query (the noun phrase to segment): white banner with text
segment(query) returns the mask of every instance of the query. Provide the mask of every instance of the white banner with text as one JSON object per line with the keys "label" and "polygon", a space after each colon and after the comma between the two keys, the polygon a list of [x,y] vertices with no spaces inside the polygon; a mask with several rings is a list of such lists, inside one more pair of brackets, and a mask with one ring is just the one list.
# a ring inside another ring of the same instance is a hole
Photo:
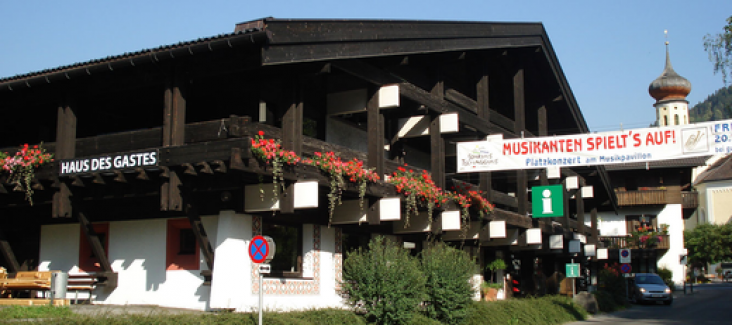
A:
{"label": "white banner with text", "polygon": [[597,133],[514,139],[499,139],[482,141],[462,142],[457,144],[458,173],[525,169],[541,169],[551,167],[567,167],[646,162],[671,159],[676,159],[717,154],[726,154],[732,152],[732,119],[679,126],[659,127]]}

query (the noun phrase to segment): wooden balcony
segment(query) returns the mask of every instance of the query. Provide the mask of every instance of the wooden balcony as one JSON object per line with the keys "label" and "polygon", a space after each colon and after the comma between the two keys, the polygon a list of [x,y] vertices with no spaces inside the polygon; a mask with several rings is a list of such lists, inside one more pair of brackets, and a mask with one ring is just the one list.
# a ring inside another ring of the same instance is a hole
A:
{"label": "wooden balcony", "polygon": [[639,191],[620,191],[616,192],[617,197],[619,206],[632,206],[643,205],[664,204],[668,203],[666,190],[643,190]]}
{"label": "wooden balcony", "polygon": [[640,247],[632,241],[630,236],[600,236],[600,242],[604,243],[606,248],[616,249],[625,248],[634,249],[638,249],[642,248],[647,249],[649,248],[661,250],[668,250],[670,247],[670,235],[660,235],[661,241],[657,243],[651,247]]}
{"label": "wooden balcony", "polygon": [[695,209],[698,207],[699,203],[698,196],[698,192],[683,191],[681,192],[682,200],[682,208],[685,209]]}

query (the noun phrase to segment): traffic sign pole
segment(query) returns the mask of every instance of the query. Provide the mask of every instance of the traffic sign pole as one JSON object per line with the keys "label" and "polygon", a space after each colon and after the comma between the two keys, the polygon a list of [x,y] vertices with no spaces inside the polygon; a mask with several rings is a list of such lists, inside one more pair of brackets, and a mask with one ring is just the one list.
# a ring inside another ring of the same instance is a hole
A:
{"label": "traffic sign pole", "polygon": [[263,273],[270,273],[270,264],[261,264],[262,263],[269,263],[273,258],[276,250],[274,241],[269,236],[258,236],[253,237],[249,245],[249,255],[253,263],[259,264],[258,272],[259,274],[259,316],[258,314],[259,321],[258,325],[262,325],[263,321],[263,294],[264,290],[263,285]]}

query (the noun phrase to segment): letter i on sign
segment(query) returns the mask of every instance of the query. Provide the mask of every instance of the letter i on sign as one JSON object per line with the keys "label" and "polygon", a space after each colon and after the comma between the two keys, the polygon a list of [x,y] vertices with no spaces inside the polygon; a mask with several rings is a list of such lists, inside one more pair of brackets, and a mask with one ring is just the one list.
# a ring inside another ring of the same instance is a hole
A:
{"label": "letter i on sign", "polygon": [[542,206],[543,208],[542,213],[544,214],[553,213],[552,206],[551,191],[548,189],[546,189],[542,191],[542,197],[543,195],[542,202]]}

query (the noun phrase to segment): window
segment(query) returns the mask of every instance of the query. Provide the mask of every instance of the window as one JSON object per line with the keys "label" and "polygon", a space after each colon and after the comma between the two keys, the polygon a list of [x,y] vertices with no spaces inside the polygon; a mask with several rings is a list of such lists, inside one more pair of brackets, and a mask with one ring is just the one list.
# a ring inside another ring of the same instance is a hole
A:
{"label": "window", "polygon": [[274,240],[276,248],[274,259],[270,262],[271,268],[271,272],[268,276],[285,277],[302,277],[303,253],[303,242],[302,225],[285,225],[279,224],[263,223],[262,234],[270,237]]}
{"label": "window", "polygon": [[344,231],[342,237],[342,243],[343,247],[342,252],[345,254],[344,257],[351,251],[358,250],[359,248],[368,249],[368,245],[371,238],[371,235],[368,233],[348,233]]}
{"label": "window", "polygon": [[664,116],[663,119],[663,125],[661,126],[665,126],[668,125],[668,116]]}
{"label": "window", "polygon": [[679,120],[679,116],[680,115],[676,114],[675,113],[674,118],[675,125],[680,125]]}
{"label": "window", "polygon": [[200,270],[200,251],[198,243],[188,219],[169,219],[167,225],[166,265],[166,270]]}
{"label": "window", "polygon": [[651,215],[646,214],[642,215],[626,215],[627,234],[630,234],[632,232],[637,231],[638,228],[643,227],[647,227],[655,230],[657,228],[657,224],[656,215]]}
{"label": "window", "polygon": [[[98,258],[94,254],[90,243],[85,234],[84,230],[80,228],[80,240],[79,263],[79,270],[82,272],[99,272],[103,271]],[[98,237],[103,247],[105,256],[108,254],[108,243],[109,223],[100,223],[98,224],[93,224],[92,226]]]}

